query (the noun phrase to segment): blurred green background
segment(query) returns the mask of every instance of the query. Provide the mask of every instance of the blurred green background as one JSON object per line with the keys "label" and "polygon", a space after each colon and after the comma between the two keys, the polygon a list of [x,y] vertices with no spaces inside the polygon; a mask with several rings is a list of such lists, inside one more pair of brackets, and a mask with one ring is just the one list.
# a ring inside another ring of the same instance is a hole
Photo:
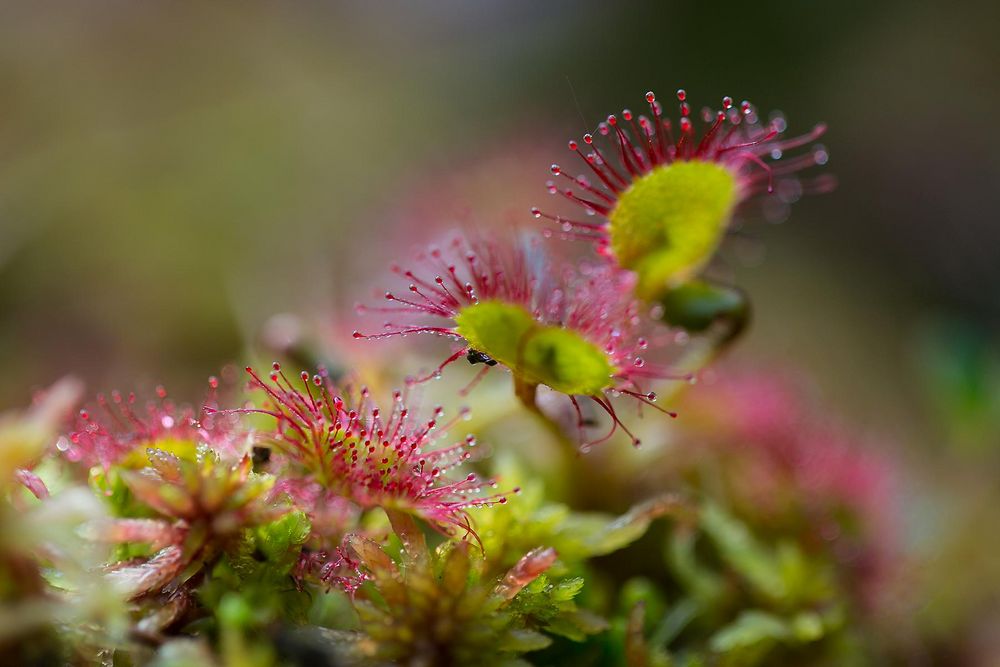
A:
{"label": "blurred green background", "polygon": [[686,88],[696,109],[727,94],[785,112],[793,135],[824,119],[837,191],[797,203],[788,222],[754,224],[724,252],[728,272],[753,295],[757,322],[732,357],[737,363],[804,371],[836,411],[893,442],[910,466],[907,510],[913,550],[924,555],[929,603],[939,606],[944,634],[973,609],[982,611],[962,642],[991,646],[990,620],[1000,618],[994,525],[1000,458],[1000,137],[997,127],[1000,3],[882,2],[650,3],[483,1],[291,3],[63,2],[0,4],[0,366],[0,407],[22,405],[32,391],[67,373],[83,377],[92,392],[164,382],[177,397],[197,398],[206,376],[246,354],[270,316],[287,311],[319,327],[350,326],[350,307],[381,287],[386,265],[455,220],[471,219],[484,226],[531,220],[527,208],[543,200],[550,162],[566,160],[565,139],[587,132],[608,113],[641,105],[644,91]]}
{"label": "blurred green background", "polygon": [[798,367],[811,374],[827,396],[865,426],[889,432],[912,448],[977,450],[997,442],[998,324],[1000,317],[999,134],[992,116],[1000,99],[997,3],[849,2],[696,3],[512,2],[357,2],[334,3],[153,3],[103,2],[5,3],[0,10],[0,397],[2,405],[22,404],[29,390],[68,372],[83,377],[94,390],[163,380],[178,396],[242,352],[271,314],[288,311],[320,322],[365,297],[388,263],[421,238],[436,212],[444,222],[469,213],[482,223],[528,217],[527,208],[543,198],[548,163],[565,159],[565,142],[623,106],[640,106],[644,91],[687,88],[697,108],[727,94],[786,112],[793,133],[826,119],[837,192],[801,201],[786,224],[748,226],[749,238],[726,251],[735,278],[750,289],[757,309],[757,325],[735,358]]}

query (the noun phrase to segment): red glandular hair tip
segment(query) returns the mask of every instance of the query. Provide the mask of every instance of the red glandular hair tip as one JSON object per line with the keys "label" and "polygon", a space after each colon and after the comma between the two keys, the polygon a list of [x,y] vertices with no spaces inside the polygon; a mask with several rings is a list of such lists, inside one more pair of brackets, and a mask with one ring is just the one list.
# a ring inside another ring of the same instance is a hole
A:
{"label": "red glandular hair tip", "polygon": [[[556,179],[546,182],[550,194],[562,196],[585,210],[587,214],[606,218],[614,209],[620,196],[638,179],[659,167],[682,161],[709,161],[727,168],[736,178],[739,204],[763,193],[776,193],[783,203],[795,201],[803,194],[829,191],[836,181],[827,175],[802,181],[795,174],[813,166],[826,164],[829,156],[825,147],[816,144],[807,152],[788,157],[786,153],[814,142],[826,132],[826,124],[818,124],[806,134],[788,138],[784,136],[787,124],[783,116],[775,114],[763,124],[754,106],[746,100],[737,105],[730,96],[723,97],[720,109],[703,108],[701,113],[704,129],[699,133],[691,114],[686,92],[682,89],[677,91],[680,118],[676,126],[665,114],[653,91],[645,93],[650,115],[637,115],[625,108],[619,117],[611,115],[597,126],[597,137],[590,133],[583,135],[584,148],[574,139],[567,146],[583,161],[587,174],[573,176],[557,164],[551,165],[550,172],[569,185],[561,187]],[[557,223],[563,238],[581,239],[597,243],[600,250],[608,252],[607,222],[572,220],[532,207],[531,215]],[[606,138],[604,151],[600,146],[599,136]]]}
{"label": "red glandular hair tip", "polygon": [[540,325],[566,328],[603,351],[616,370],[606,390],[589,397],[613,420],[609,433],[588,443],[583,432],[586,424],[576,395],[568,395],[576,413],[580,441],[584,448],[606,441],[620,426],[638,446],[640,442],[619,419],[610,399],[624,394],[674,418],[676,414],[655,405],[656,395],[645,386],[656,380],[692,380],[691,374],[676,374],[665,366],[647,361],[644,355],[674,340],[667,328],[645,316],[639,302],[632,295],[634,275],[602,262],[576,268],[543,255],[538,245],[524,246],[492,239],[470,240],[457,236],[444,251],[436,247],[416,257],[420,268],[416,271],[393,266],[391,271],[407,282],[406,297],[387,291],[384,299],[393,305],[381,307],[358,306],[359,312],[379,312],[396,314],[409,322],[384,322],[384,332],[375,334],[354,333],[354,338],[377,339],[425,333],[435,334],[456,340],[460,346],[429,375],[413,380],[420,383],[440,376],[444,368],[464,356],[472,363],[484,363],[484,367],[462,392],[467,393],[497,362],[480,350],[473,350],[459,332],[455,319],[464,308],[486,301],[497,301],[525,309]]}
{"label": "red glandular hair tip", "polygon": [[452,445],[436,446],[455,425],[469,416],[467,410],[442,423],[443,408],[435,408],[429,419],[420,420],[407,409],[401,391],[394,392],[391,407],[385,412],[371,400],[368,388],[361,388],[356,398],[338,390],[326,374],[300,372],[301,390],[288,379],[276,361],[266,379],[247,366],[251,388],[263,391],[266,397],[261,407],[241,411],[266,414],[277,420],[276,428],[267,435],[273,447],[293,463],[282,477],[287,479],[298,473],[363,507],[405,511],[420,516],[444,534],[453,535],[459,531],[476,538],[467,509],[506,503],[508,494],[481,495],[484,487],[496,487],[496,483],[471,473],[456,480],[447,475],[472,457],[470,450],[477,443],[471,435]]}
{"label": "red glandular hair tip", "polygon": [[331,551],[303,552],[296,564],[294,572],[296,579],[300,581],[310,576],[314,577],[331,588],[335,587],[343,591],[353,598],[362,585],[370,579],[370,575],[366,573],[360,561],[351,556],[349,547],[341,544]]}
{"label": "red glandular hair tip", "polygon": [[72,461],[91,466],[99,464],[107,469],[138,448],[148,446],[165,439],[186,440],[204,444],[222,455],[238,456],[246,443],[247,436],[234,417],[215,413],[213,407],[217,405],[218,379],[213,376],[208,379],[209,388],[201,410],[197,411],[189,405],[178,405],[170,399],[164,387],[158,386],[155,390],[156,398],[140,404],[134,392],[124,395],[115,389],[109,396],[98,394],[95,407],[81,409],[76,420],[76,429],[66,438],[60,438],[56,446]]}

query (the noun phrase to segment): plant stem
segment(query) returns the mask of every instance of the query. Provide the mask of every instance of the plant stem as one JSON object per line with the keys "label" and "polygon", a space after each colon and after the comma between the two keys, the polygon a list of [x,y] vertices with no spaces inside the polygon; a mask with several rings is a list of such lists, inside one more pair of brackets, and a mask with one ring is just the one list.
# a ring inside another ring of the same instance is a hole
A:
{"label": "plant stem", "polygon": [[575,452],[577,448],[575,444],[559,424],[537,406],[537,383],[528,383],[515,376],[514,381],[515,394],[526,409],[538,417],[541,422],[557,441]]}

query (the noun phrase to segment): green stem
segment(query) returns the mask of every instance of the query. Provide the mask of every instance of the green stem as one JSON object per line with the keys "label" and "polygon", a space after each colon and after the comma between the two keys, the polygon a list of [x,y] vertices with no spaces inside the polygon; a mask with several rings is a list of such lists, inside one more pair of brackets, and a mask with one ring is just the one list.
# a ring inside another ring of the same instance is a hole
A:
{"label": "green stem", "polygon": [[554,438],[561,444],[575,452],[577,447],[556,421],[539,408],[537,404],[538,383],[528,383],[515,376],[514,381],[515,394],[523,406],[530,412],[536,416]]}

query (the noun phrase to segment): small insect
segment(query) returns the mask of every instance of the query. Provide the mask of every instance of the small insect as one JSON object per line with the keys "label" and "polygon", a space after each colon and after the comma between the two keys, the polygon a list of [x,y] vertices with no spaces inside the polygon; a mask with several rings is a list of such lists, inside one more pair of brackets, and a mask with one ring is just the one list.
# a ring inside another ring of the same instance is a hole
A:
{"label": "small insect", "polygon": [[497,365],[498,361],[484,353],[470,348],[467,353],[466,357],[469,363],[473,365],[480,363],[483,363],[491,367]]}

